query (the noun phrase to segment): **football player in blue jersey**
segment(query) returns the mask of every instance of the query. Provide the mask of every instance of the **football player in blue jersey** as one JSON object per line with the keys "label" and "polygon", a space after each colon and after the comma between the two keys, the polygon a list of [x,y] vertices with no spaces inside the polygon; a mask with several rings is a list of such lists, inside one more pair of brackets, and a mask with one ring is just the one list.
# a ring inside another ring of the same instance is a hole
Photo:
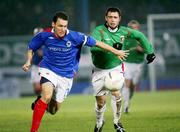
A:
{"label": "football player in blue jersey", "polygon": [[41,120],[47,108],[51,114],[55,114],[66,97],[71,89],[73,80],[74,73],[76,72],[79,61],[81,47],[85,45],[91,47],[96,46],[104,49],[115,54],[120,60],[124,60],[128,55],[128,51],[117,50],[114,48],[102,42],[96,40],[89,36],[87,36],[80,32],[72,31],[68,29],[68,16],[63,12],[57,12],[54,16],[52,22],[53,32],[42,32],[33,37],[28,46],[27,59],[25,63],[22,67],[24,71],[28,71],[31,65],[32,57],[33,57],[33,53],[41,47],[44,46],[43,51],[43,58],[40,64],[39,73],[41,77],[40,83],[42,88],[42,97],[36,102],[33,113],[33,117],[32,121],[31,132],[37,132],[40,125]]}

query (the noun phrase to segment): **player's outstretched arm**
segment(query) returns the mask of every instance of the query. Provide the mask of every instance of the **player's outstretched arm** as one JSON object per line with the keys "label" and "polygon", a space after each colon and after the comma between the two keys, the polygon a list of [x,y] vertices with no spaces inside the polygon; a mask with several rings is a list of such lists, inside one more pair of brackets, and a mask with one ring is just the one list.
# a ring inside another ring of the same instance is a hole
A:
{"label": "player's outstretched arm", "polygon": [[115,54],[116,56],[117,54],[117,56],[121,61],[125,60],[129,53],[128,54],[129,50],[118,50],[100,41],[96,41],[96,46],[111,52]]}
{"label": "player's outstretched arm", "polygon": [[27,59],[25,63],[22,67],[22,68],[26,73],[30,68],[33,55],[33,51],[32,50],[28,50],[27,53]]}

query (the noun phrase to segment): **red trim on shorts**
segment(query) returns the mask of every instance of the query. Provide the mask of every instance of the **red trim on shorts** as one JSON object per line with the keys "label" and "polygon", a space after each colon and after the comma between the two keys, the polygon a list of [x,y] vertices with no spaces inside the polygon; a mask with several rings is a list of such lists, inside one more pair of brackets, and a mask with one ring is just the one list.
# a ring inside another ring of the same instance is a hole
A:
{"label": "red trim on shorts", "polygon": [[121,67],[123,72],[124,72],[124,64],[123,62]]}

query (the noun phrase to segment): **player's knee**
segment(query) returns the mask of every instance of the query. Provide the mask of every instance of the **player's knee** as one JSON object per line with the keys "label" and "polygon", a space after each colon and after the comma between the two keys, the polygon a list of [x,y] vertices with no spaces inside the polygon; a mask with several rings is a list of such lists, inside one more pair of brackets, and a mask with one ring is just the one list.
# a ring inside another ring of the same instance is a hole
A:
{"label": "player's knee", "polygon": [[122,99],[120,95],[116,96],[112,96],[112,99],[113,101],[121,103]]}
{"label": "player's knee", "polygon": [[43,97],[42,97],[45,102],[48,103],[50,102],[51,98],[51,96],[45,96]]}
{"label": "player's knee", "polygon": [[106,103],[106,102],[102,100],[103,101],[99,101],[98,100],[97,105],[99,109],[103,108]]}
{"label": "player's knee", "polygon": [[117,103],[121,103],[122,101],[122,100],[121,96],[117,97],[116,96],[116,101]]}

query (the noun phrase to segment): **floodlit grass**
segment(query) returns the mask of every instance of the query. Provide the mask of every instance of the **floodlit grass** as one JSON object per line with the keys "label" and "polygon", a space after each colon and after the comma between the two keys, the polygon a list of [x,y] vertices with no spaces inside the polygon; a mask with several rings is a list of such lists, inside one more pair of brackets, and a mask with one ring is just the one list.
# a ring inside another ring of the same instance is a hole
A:
{"label": "floodlit grass", "polygon": [[[180,132],[180,91],[164,91],[162,92],[156,92],[152,93],[148,92],[135,93],[135,95],[132,101],[131,109],[129,114],[122,114],[122,122],[127,132]],[[94,103],[94,97],[91,95],[70,95],[63,104],[61,110],[55,115],[51,115],[46,113],[43,119],[40,127],[39,132],[92,132],[95,124]],[[28,132],[30,128],[31,124],[32,110],[31,112],[30,106],[31,102],[35,99],[35,97],[31,98],[9,99],[0,99],[0,132]],[[110,99],[108,99],[108,103],[107,108],[105,115],[106,122],[102,132],[115,132],[112,121],[112,113],[110,105]]]}

